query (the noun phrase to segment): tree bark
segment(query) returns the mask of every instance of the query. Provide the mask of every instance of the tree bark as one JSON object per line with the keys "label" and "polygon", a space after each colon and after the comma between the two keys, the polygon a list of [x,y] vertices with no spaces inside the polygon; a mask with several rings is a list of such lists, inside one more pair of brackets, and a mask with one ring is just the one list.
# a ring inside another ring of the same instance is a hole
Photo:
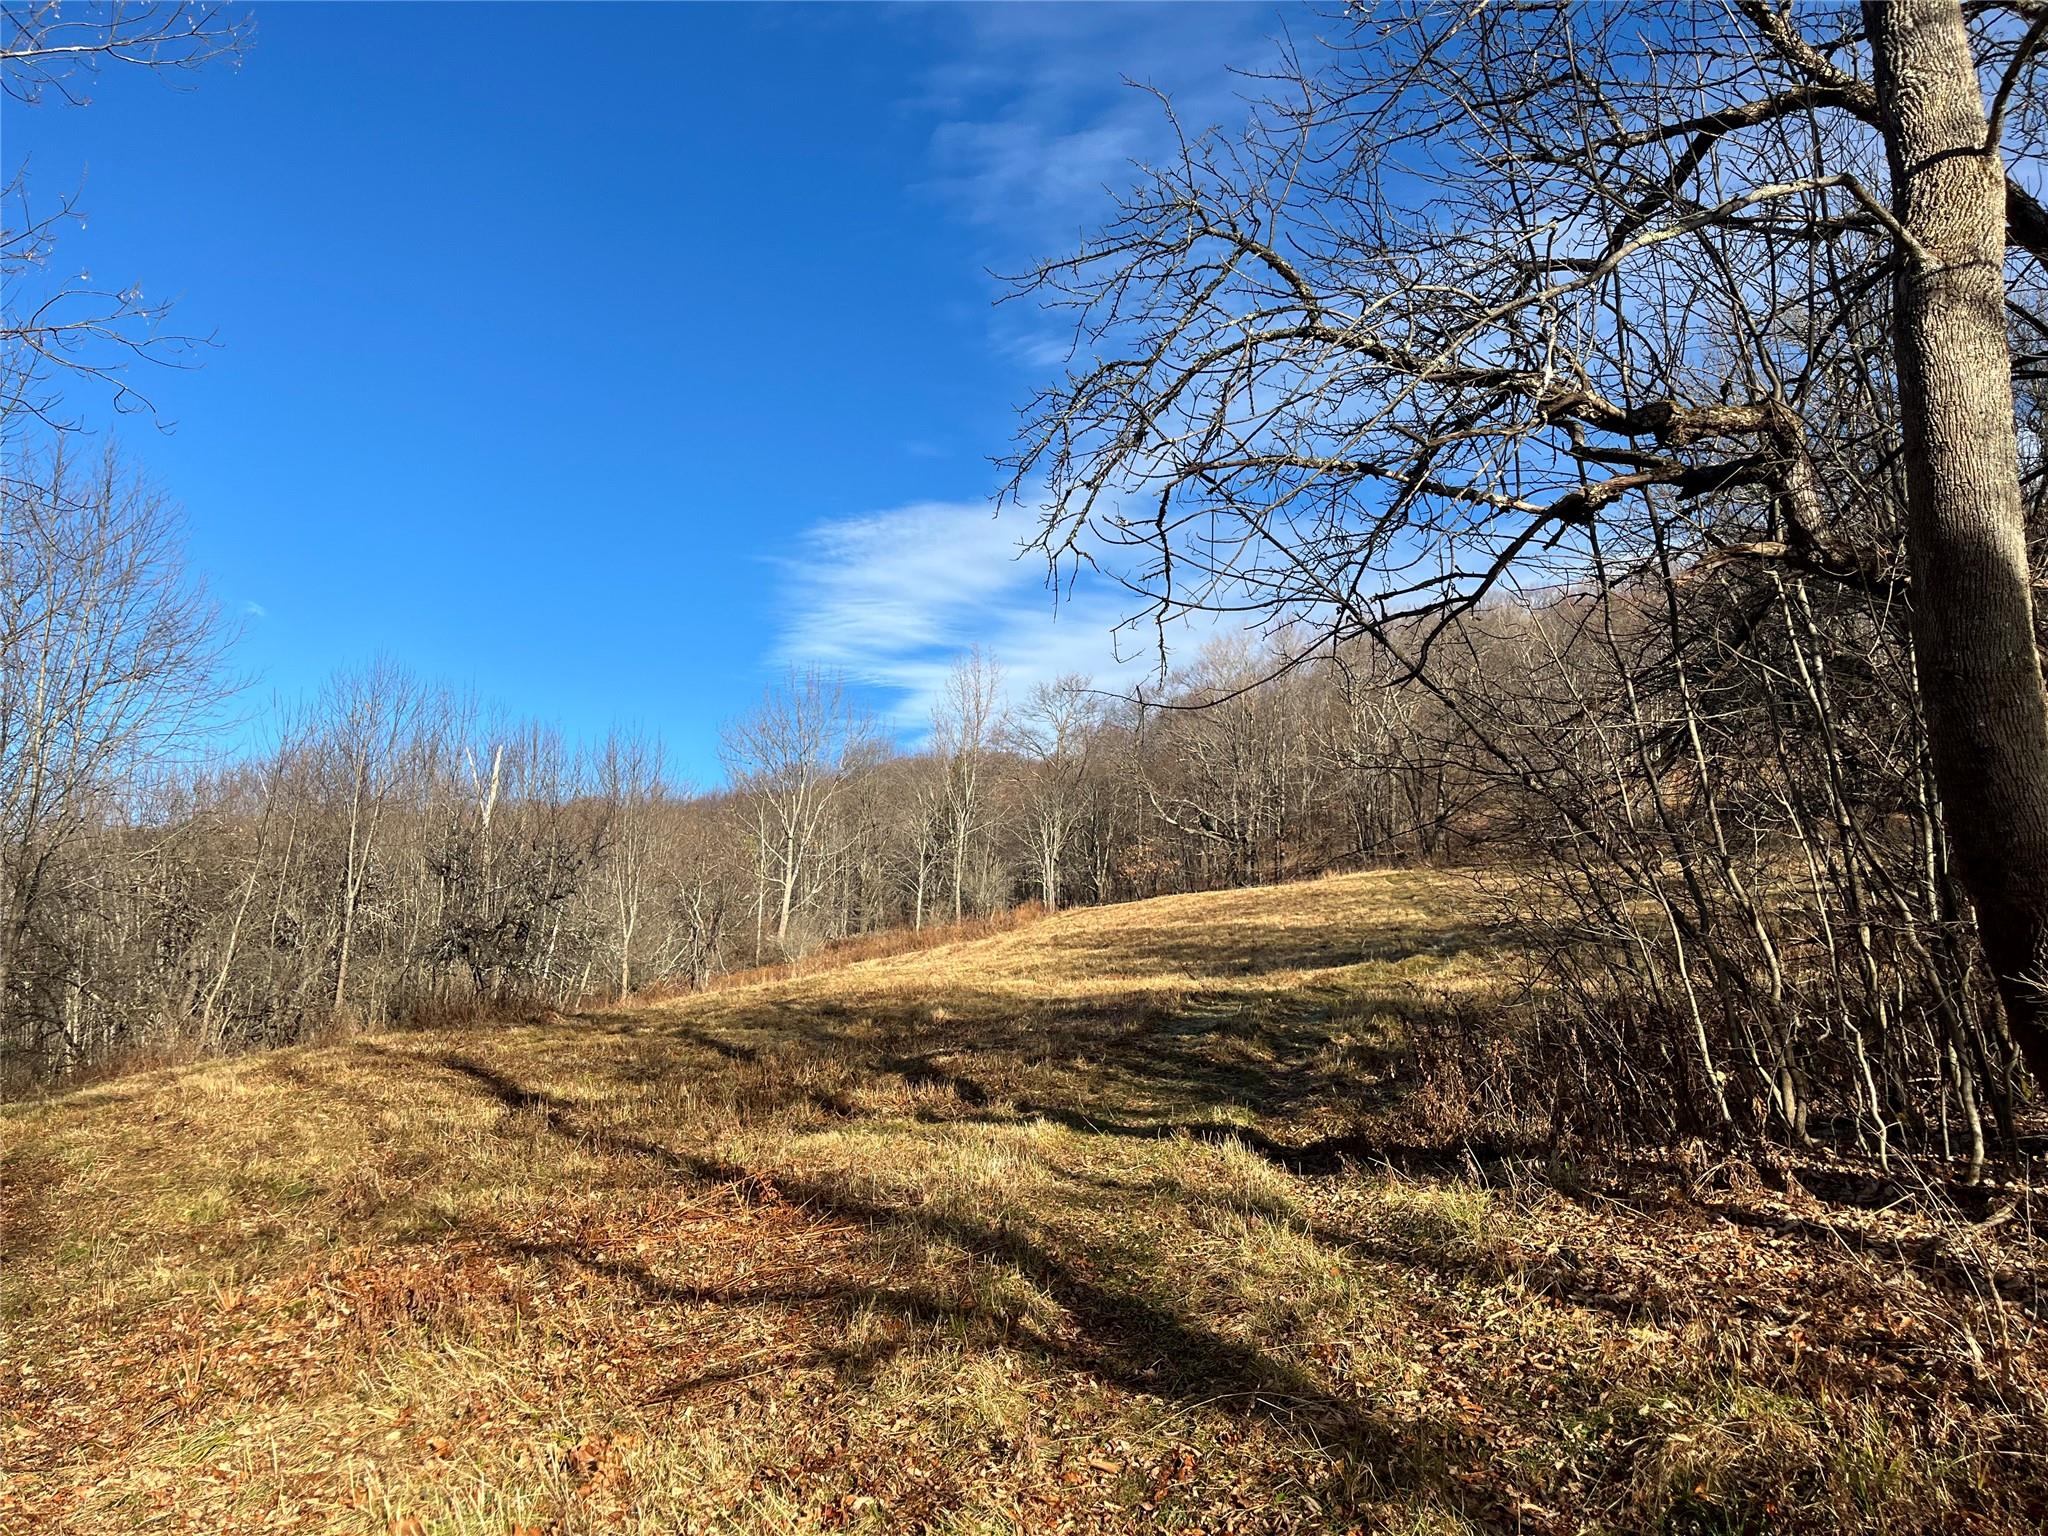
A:
{"label": "tree bark", "polygon": [[2005,174],[1989,125],[1960,0],[1864,0],[1896,214],[1902,230],[1895,312],[1907,487],[1907,545],[1913,573],[1913,630],[1935,776],[1956,861],[2014,1038],[2039,1088],[2048,1089],[2048,695],[2037,650],[2005,317]]}

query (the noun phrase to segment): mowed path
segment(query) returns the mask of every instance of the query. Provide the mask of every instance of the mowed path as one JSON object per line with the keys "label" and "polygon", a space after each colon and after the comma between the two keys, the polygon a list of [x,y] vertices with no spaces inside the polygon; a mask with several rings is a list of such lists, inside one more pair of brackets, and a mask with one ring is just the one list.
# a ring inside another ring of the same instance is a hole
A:
{"label": "mowed path", "polygon": [[1651,1204],[1503,1182],[1457,1150],[1456,1110],[1419,1093],[1406,1065],[1418,1036],[1442,1052],[1513,971],[1513,935],[1468,883],[1450,874],[1387,873],[1059,915],[997,937],[650,1008],[460,1032],[400,1032],[137,1077],[0,1117],[5,1206],[0,1531],[680,1532],[1740,1529],[2030,1529],[2041,1506],[2031,1320],[1917,1265],[1872,1259],[1854,1224],[1701,1200]]}

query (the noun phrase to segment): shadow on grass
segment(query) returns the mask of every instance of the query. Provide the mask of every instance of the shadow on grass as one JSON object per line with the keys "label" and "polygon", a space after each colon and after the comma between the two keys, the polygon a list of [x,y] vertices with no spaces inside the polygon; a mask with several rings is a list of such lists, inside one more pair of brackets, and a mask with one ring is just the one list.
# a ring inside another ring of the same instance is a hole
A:
{"label": "shadow on grass", "polygon": [[[530,1089],[473,1057],[450,1054],[424,1059],[471,1082],[509,1111],[534,1115],[549,1132],[586,1149],[630,1154],[683,1181],[694,1193],[725,1187],[793,1204],[814,1218],[853,1223],[866,1235],[906,1234],[951,1245],[977,1259],[1010,1266],[1057,1304],[1064,1321],[1051,1335],[996,1312],[920,1289],[824,1275],[792,1283],[709,1286],[663,1279],[644,1264],[583,1242],[531,1242],[498,1233],[486,1234],[502,1252],[519,1257],[567,1263],[618,1282],[654,1306],[813,1306],[842,1321],[870,1311],[913,1325],[953,1324],[1126,1392],[1264,1418],[1312,1433],[1333,1459],[1372,1469],[1377,1491],[1426,1496],[1477,1515],[1499,1514],[1505,1498],[1451,1471],[1485,1464],[1487,1448],[1432,1421],[1400,1422],[1330,1393],[1312,1374],[1241,1339],[1225,1335],[1110,1277],[1128,1273],[1157,1282],[1162,1278],[1085,1244],[1068,1253],[1017,1226],[920,1206],[888,1204],[822,1180],[756,1170],[718,1157],[682,1151],[607,1128],[584,1128],[561,1098]],[[858,1382],[908,1341],[845,1349],[824,1345],[803,1359],[769,1366],[827,1365]],[[644,1401],[666,1402],[755,1372],[720,1368],[667,1381]]]}
{"label": "shadow on grass", "polygon": [[1163,923],[1135,941],[1128,930],[1038,934],[1035,941],[1051,965],[1066,961],[1068,974],[1109,973],[1125,977],[1174,975],[1255,977],[1282,971],[1311,970],[1370,964],[1390,965],[1417,959],[1432,961],[1509,951],[1527,940],[1514,924],[1498,921],[1444,922],[1440,916],[1407,921],[1376,919],[1368,930],[1333,931],[1310,923],[1283,927],[1253,918],[1238,918],[1211,899],[1198,922]]}
{"label": "shadow on grass", "polygon": [[[1029,1002],[959,991],[868,1003],[864,1008],[772,998],[722,1008],[715,1022],[654,1020],[646,1037],[675,1050],[674,1073],[689,1072],[692,1054],[751,1070],[749,1102],[762,1109],[804,1104],[839,1117],[855,1113],[851,1095],[866,1089],[872,1114],[896,1113],[929,1120],[1002,1113],[1134,1136],[1221,1135],[1219,1105],[1242,1110],[1257,1121],[1351,1121],[1394,1106],[1410,1086],[1401,1075],[1408,1053],[1394,1025],[1448,1027],[1457,1017],[1451,1001],[1415,989],[1391,987],[1364,995],[1325,987],[1250,999],[1214,992],[1101,999],[1056,998]],[[1301,1145],[1300,1139],[1256,1129],[1242,1139],[1299,1172],[1335,1168],[1340,1158],[1368,1152],[1365,1143]],[[821,1072],[839,1077],[838,1091],[820,1098],[815,1080]]]}
{"label": "shadow on grass", "polygon": [[[1236,1144],[1289,1173],[1305,1176],[1332,1175],[1356,1165],[1371,1165],[1419,1175],[1455,1176],[1476,1164],[1503,1162],[1521,1150],[1505,1141],[1477,1138],[1449,1145],[1394,1141],[1364,1132],[1318,1137],[1298,1145],[1274,1138],[1256,1127],[1221,1121],[1122,1123],[1055,1106],[1019,1101],[1016,1107],[1020,1116],[1049,1121],[1087,1134],[1151,1141],[1169,1141],[1184,1138],[1212,1145]],[[1007,1117],[979,1116],[969,1118],[1003,1124]]]}

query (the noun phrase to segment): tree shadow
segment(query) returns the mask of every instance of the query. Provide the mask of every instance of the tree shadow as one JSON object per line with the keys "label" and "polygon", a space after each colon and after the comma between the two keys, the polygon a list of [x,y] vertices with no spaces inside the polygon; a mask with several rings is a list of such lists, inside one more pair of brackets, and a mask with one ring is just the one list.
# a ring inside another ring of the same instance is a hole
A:
{"label": "tree shadow", "polygon": [[[451,1054],[426,1059],[470,1081],[511,1112],[533,1114],[549,1132],[576,1145],[638,1157],[687,1183],[693,1192],[725,1186],[794,1205],[811,1218],[852,1224],[870,1240],[905,1234],[950,1245],[977,1260],[1010,1266],[1056,1304],[1064,1323],[1052,1332],[922,1289],[829,1274],[775,1285],[714,1286],[665,1279],[641,1262],[604,1251],[589,1241],[532,1242],[487,1229],[482,1235],[509,1256],[572,1264],[625,1286],[650,1305],[810,1306],[842,1321],[865,1309],[913,1326],[952,1324],[1120,1390],[1312,1430],[1332,1458],[1370,1467],[1380,1490],[1433,1498],[1482,1519],[1507,1512],[1509,1495],[1451,1471],[1488,1463],[1487,1447],[1436,1422],[1399,1422],[1355,1399],[1335,1394],[1302,1367],[1207,1326],[1111,1277],[1128,1269],[1121,1257],[1080,1243],[1069,1253],[1015,1224],[924,1206],[887,1203],[816,1178],[752,1169],[724,1158],[675,1150],[642,1138],[578,1125],[573,1106],[469,1057]],[[846,1351],[824,1341],[803,1360],[778,1365],[827,1365],[857,1377],[907,1345],[901,1341]],[[678,1376],[655,1389],[646,1402],[672,1401],[750,1373],[715,1371]]]}
{"label": "tree shadow", "polygon": [[667,1026],[666,1033],[677,1041],[706,1050],[730,1062],[751,1064],[760,1060],[762,1054],[758,1048],[727,1040],[707,1030],[685,1022]]}
{"label": "tree shadow", "polygon": [[[1361,1022],[1360,1010],[1426,1027],[1448,1026],[1456,1015],[1450,1001],[1402,988],[1374,998],[1314,990],[1248,999],[1214,991],[1152,998],[994,997],[962,989],[868,1001],[862,1009],[771,997],[721,1007],[715,1023],[659,1020],[650,1032],[658,1039],[765,1072],[799,1049],[807,1063],[842,1073],[849,1087],[868,1089],[866,1114],[888,1114],[892,1088],[903,1090],[893,1111],[926,1120],[1016,1107],[1018,1115],[1087,1127],[1120,1126],[1135,1134],[1212,1134],[1201,1127],[1219,1104],[1241,1107],[1256,1121],[1353,1120],[1396,1106],[1412,1085],[1404,1076],[1409,1051],[1379,1023]],[[1245,1138],[1298,1170],[1334,1169],[1346,1155],[1394,1155],[1387,1148],[1333,1138],[1309,1147],[1256,1131]],[[841,1118],[857,1113],[849,1091],[821,1097],[803,1073],[782,1072],[749,1097],[762,1108],[804,1104]],[[931,1089],[952,1105],[933,1105]]]}
{"label": "tree shadow", "polygon": [[1139,936],[1123,929],[1105,933],[1082,930],[1042,933],[1036,946],[1061,974],[1084,975],[1110,971],[1126,979],[1144,975],[1258,977],[1284,971],[1339,969],[1365,964],[1390,965],[1414,959],[1434,960],[1508,952],[1526,946],[1529,936],[1522,924],[1510,920],[1445,922],[1439,917],[1374,921],[1369,930],[1335,930],[1306,923],[1281,927],[1252,915],[1238,917],[1227,904],[1209,903],[1198,921],[1163,921]]}
{"label": "tree shadow", "polygon": [[[1058,1106],[1019,1100],[1016,1106],[1018,1117],[1048,1121],[1086,1134],[1149,1141],[1191,1140],[1211,1145],[1236,1145],[1297,1176],[1331,1176],[1365,1164],[1421,1176],[1455,1176],[1475,1166],[1506,1163],[1521,1149],[1502,1138],[1470,1138],[1451,1145],[1402,1142],[1360,1132],[1325,1136],[1297,1144],[1275,1138],[1255,1126],[1219,1121],[1124,1123]],[[1015,1123],[1010,1116],[974,1116],[987,1123]]]}

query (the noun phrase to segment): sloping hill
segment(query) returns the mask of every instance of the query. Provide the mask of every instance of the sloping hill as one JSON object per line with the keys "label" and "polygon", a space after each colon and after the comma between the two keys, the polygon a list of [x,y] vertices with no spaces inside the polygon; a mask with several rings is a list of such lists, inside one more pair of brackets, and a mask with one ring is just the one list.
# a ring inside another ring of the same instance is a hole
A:
{"label": "sloping hill", "polygon": [[1441,1121],[1400,1068],[1410,1030],[1444,1031],[1506,968],[1506,937],[1456,878],[1396,873],[1067,914],[989,939],[641,1010],[491,1029],[395,1033],[140,1077],[6,1113],[2,1530],[453,1532],[1718,1529],[2030,1530],[2042,1511],[2040,1349],[2022,1291],[1976,1295],[1951,1230],[1872,1216],[1707,1193],[1650,1204],[1517,1182],[1416,1142]]}

